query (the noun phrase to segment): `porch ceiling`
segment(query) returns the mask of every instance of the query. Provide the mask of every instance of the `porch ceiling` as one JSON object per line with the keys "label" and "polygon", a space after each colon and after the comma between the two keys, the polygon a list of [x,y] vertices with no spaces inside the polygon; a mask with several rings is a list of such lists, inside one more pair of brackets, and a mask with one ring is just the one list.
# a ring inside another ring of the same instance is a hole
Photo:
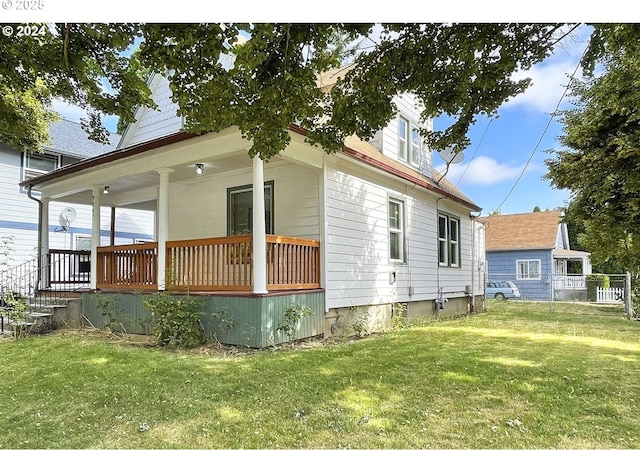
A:
{"label": "porch ceiling", "polygon": [[109,186],[109,194],[101,196],[101,205],[106,206],[119,206],[145,210],[155,210],[159,177],[156,170],[164,168],[171,169],[170,182],[178,182],[198,177],[195,171],[195,163],[204,163],[205,171],[201,177],[209,177],[219,173],[251,167],[252,163],[248,155],[249,142],[241,138],[240,133],[226,130],[224,132],[199,136],[137,154],[102,163],[95,157],[96,164],[86,161],[87,167],[35,185],[34,188],[53,200],[78,204],[92,204],[92,186]]}

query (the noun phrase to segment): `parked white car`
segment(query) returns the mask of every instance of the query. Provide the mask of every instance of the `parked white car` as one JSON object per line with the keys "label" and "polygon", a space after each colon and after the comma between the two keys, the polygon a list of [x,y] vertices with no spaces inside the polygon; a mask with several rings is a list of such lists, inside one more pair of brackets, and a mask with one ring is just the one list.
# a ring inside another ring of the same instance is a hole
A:
{"label": "parked white car", "polygon": [[513,282],[509,281],[488,281],[486,288],[486,294],[487,298],[493,298],[501,300],[512,298],[520,298],[521,296],[520,292],[518,288]]}

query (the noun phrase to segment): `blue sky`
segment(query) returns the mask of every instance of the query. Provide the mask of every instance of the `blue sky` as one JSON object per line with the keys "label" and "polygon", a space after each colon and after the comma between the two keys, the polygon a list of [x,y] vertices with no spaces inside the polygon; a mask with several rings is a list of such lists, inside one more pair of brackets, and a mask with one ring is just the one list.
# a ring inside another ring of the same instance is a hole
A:
{"label": "blue sky", "polygon": [[[501,107],[498,112],[499,117],[491,120],[482,116],[469,132],[471,144],[464,152],[464,160],[460,163],[449,167],[446,177],[483,209],[482,214],[489,214],[497,209],[503,214],[530,212],[537,206],[544,210],[564,206],[569,199],[569,192],[552,189],[547,180],[542,179],[546,172],[545,160],[553,157],[545,150],[562,148],[556,138],[563,133],[558,117],[552,117],[553,111],[570,108],[569,97],[563,97],[570,74],[574,73],[587,43],[588,31],[584,29],[571,40],[556,50],[552,56],[529,71],[517,77],[531,77],[534,83],[526,92],[512,99]],[[434,155],[434,163],[439,170],[444,170],[443,160]],[[444,126],[445,121],[436,119],[434,127]]]}
{"label": "blue sky", "polygon": [[[574,72],[587,41],[588,33],[584,29],[571,40],[567,39],[549,58],[526,73],[521,73],[516,77],[531,77],[534,84],[524,93],[510,100],[499,109],[499,117],[492,119],[480,117],[477,123],[470,131],[471,146],[464,151],[464,161],[449,167],[447,178],[456,185],[477,204],[483,208],[482,214],[490,214],[497,209],[503,214],[530,212],[537,206],[544,210],[564,206],[569,198],[569,193],[551,188],[548,181],[542,178],[546,172],[544,160],[552,157],[545,150],[560,148],[557,138],[563,131],[557,117],[551,117],[560,102],[560,110],[569,107],[568,98],[562,100],[570,74]],[[84,113],[77,108],[57,101],[54,106],[65,118],[77,121]],[[108,117],[104,121],[110,132],[115,130],[116,118]],[[434,156],[434,163],[440,171],[444,171],[444,163],[438,156]],[[445,119],[435,119],[435,129],[441,129],[447,124]]]}

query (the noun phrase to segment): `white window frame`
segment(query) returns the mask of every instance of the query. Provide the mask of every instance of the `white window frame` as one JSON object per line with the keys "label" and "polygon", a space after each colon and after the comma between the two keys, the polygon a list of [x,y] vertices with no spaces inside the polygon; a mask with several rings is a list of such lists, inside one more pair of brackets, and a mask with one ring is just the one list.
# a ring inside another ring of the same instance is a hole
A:
{"label": "white window frame", "polygon": [[35,153],[25,152],[23,155],[23,181],[26,181],[38,176],[40,176],[50,172],[50,171],[43,170],[30,167],[32,159],[48,160],[54,162],[54,166],[53,170],[57,169],[61,167],[61,155],[50,153]]}
{"label": "white window frame", "polygon": [[[416,125],[411,125],[411,130],[410,134],[411,136],[411,140],[409,156],[409,163],[416,168],[420,166],[420,162],[422,154],[422,138],[419,133],[419,129]],[[415,139],[417,136],[417,140]]]}
{"label": "white window frame", "polygon": [[[541,259],[528,259],[526,260],[516,260],[516,279],[521,280],[541,280]],[[531,263],[537,263],[537,275],[535,274],[531,277]]]}
{"label": "white window frame", "polygon": [[[90,256],[78,255],[74,255],[72,262],[72,272],[76,279],[84,279],[88,280],[90,275]],[[75,234],[73,238],[73,244],[74,250],[91,250],[91,246],[92,236],[87,234]],[[80,241],[84,241],[89,240],[89,249],[78,249]],[[86,270],[80,270],[82,266]]]}
{"label": "white window frame", "polygon": [[[461,265],[460,261],[461,255],[461,248],[460,243],[461,237],[460,218],[446,213],[439,212],[437,224],[438,252],[438,262],[440,266],[445,267],[459,268]],[[452,223],[455,223],[455,233],[453,232]],[[444,222],[444,229],[441,225],[441,222]]]}
{"label": "white window frame", "polygon": [[[419,133],[419,126],[404,116],[400,115],[398,118],[398,127],[397,131],[398,145],[397,154],[399,160],[412,166],[418,169],[422,156],[423,143],[422,138]],[[404,129],[404,133],[401,132],[403,127]]]}
{"label": "white window frame", "polygon": [[[398,119],[398,159],[405,162],[408,162],[409,155],[410,149],[410,131],[412,128],[409,120],[402,116],[399,116]],[[404,133],[401,133],[402,123],[404,127]]]}
{"label": "white window frame", "polygon": [[[404,201],[393,198],[388,198],[388,218],[389,240],[389,258],[392,263],[401,264],[405,263],[406,259],[405,254],[405,231],[404,208]],[[398,248],[398,258],[394,258],[395,255],[392,255],[392,250],[391,246],[392,240],[392,236],[397,236]],[[397,226],[392,226],[392,204],[397,205]]]}

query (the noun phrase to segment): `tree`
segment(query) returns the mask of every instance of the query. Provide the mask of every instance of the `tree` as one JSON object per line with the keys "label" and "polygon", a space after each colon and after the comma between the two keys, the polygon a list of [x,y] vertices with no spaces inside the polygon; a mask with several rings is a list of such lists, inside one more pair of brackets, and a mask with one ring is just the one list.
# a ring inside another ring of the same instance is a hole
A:
{"label": "tree", "polygon": [[35,31],[32,36],[15,37],[6,32],[0,35],[0,91],[0,140],[20,150],[38,151],[47,139],[48,125],[56,117],[50,112],[51,98],[59,98],[86,109],[88,118],[82,122],[83,127],[95,141],[106,142],[108,133],[100,121],[101,114],[116,115],[129,122],[133,121],[136,108],[140,106],[153,106],[146,82],[139,74],[139,64],[124,53],[141,37],[140,25],[126,24],[84,24],[69,24],[33,25]]}
{"label": "tree", "polygon": [[[552,152],[554,158],[546,161],[549,171],[547,177],[555,187],[572,191],[572,216],[584,223],[584,233],[579,236],[579,243],[591,253],[594,264],[616,263],[617,267],[630,272],[637,277],[640,273],[640,237],[638,226],[640,215],[640,98],[638,86],[640,75],[640,25],[634,24],[600,25],[593,34],[589,48],[588,76],[585,81],[573,81],[572,92],[575,98],[575,108],[563,112],[563,135],[558,139],[565,148]],[[601,65],[602,72],[595,74],[596,65]]]}
{"label": "tree", "polygon": [[[449,147],[460,150],[468,145],[467,131],[479,115],[494,115],[501,104],[528,88],[530,80],[513,81],[512,76],[517,70],[525,70],[545,58],[565,35],[561,24],[385,24],[376,26],[363,24],[298,24],[56,24],[45,28],[41,34],[29,39],[0,38],[0,60],[15,62],[0,67],[0,86],[12,86],[22,93],[30,89],[41,79],[52,97],[59,97],[89,110],[89,119],[83,124],[96,140],[104,139],[106,130],[100,125],[100,114],[118,115],[123,123],[132,123],[137,106],[154,107],[141,68],[168,75],[176,104],[189,132],[218,131],[231,125],[237,125],[244,136],[253,142],[249,154],[268,159],[283,149],[289,141],[288,126],[296,122],[308,132],[308,140],[330,152],[341,150],[345,137],[354,134],[367,139],[385,125],[396,113],[391,99],[396,95],[412,91],[424,105],[423,119],[446,113],[456,119],[445,131],[420,130],[433,149]],[[317,84],[317,73],[340,67],[345,51],[354,47],[341,45],[336,36],[344,37],[343,41],[371,43],[356,54],[349,69],[338,72],[332,90],[319,90]],[[14,122],[5,120],[3,126],[10,144],[17,143],[20,132]],[[140,41],[138,58],[130,58],[131,48]],[[235,60],[232,68],[222,65],[229,57]],[[242,44],[238,44],[243,36],[249,38]],[[22,131],[21,140],[29,133]],[[32,134],[31,141],[40,140]]]}

